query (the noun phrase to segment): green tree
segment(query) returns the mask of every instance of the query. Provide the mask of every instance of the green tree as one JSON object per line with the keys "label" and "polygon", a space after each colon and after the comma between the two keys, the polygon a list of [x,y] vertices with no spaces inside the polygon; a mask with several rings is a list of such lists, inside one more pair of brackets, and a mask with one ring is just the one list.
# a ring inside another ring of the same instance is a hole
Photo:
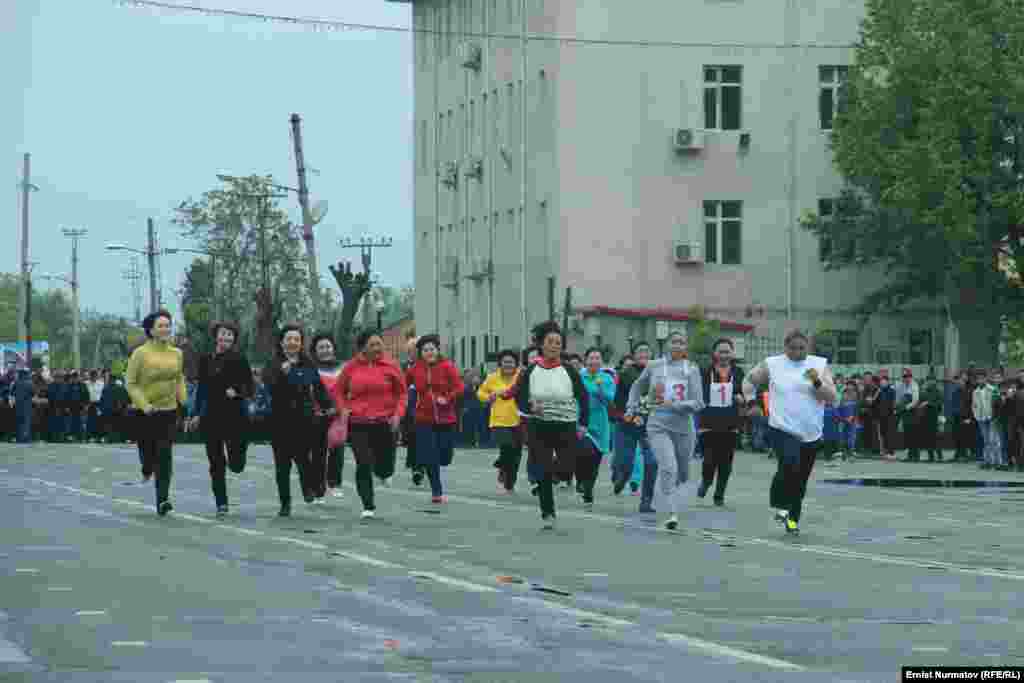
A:
{"label": "green tree", "polygon": [[[217,254],[216,291],[219,309],[225,318],[239,323],[243,330],[255,329],[254,339],[243,334],[242,346],[257,363],[267,360],[272,352],[275,330],[288,321],[309,320],[312,312],[301,249],[301,228],[289,222],[287,214],[273,196],[272,177],[251,176],[226,181],[219,187],[204,193],[199,200],[188,199],[179,205],[177,223],[184,227],[184,235],[198,241],[203,250]],[[190,304],[209,292],[203,285],[202,270],[206,267],[194,263],[190,269],[191,280],[187,292]]]}
{"label": "green tree", "polygon": [[718,320],[710,319],[706,316],[706,312],[702,306],[695,306],[688,312],[691,318],[688,343],[688,349],[690,358],[703,366],[710,364],[712,352],[712,343],[721,336],[721,325]]}
{"label": "green tree", "polygon": [[829,268],[876,267],[885,273],[884,284],[864,299],[859,312],[864,316],[926,300],[940,303],[958,327],[964,359],[995,363],[1002,319],[1024,311],[1024,291],[1001,272],[1000,261],[1024,256],[1024,166],[1024,15],[1017,0],[868,0],[855,60],[842,96],[832,141],[837,166],[848,185],[828,217],[806,214],[802,225],[830,244]]}

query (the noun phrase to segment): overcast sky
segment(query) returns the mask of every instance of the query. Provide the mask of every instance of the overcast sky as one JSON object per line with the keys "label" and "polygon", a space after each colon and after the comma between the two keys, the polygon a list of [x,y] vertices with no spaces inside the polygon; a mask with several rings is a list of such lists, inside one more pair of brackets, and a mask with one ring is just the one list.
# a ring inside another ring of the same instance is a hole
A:
{"label": "overcast sky", "polygon": [[[129,255],[104,250],[105,243],[120,242],[143,248],[146,216],[155,217],[164,246],[191,246],[169,222],[176,204],[216,186],[216,174],[272,173],[283,185],[297,185],[289,131],[289,114],[301,114],[307,165],[320,171],[309,178],[312,200],[327,200],[331,209],[316,235],[322,273],[333,286],[327,265],[358,254],[340,249],[338,238],[366,233],[394,237],[394,247],[375,253],[375,267],[388,285],[412,284],[412,44],[410,34],[361,32],[321,33],[288,25],[120,7],[109,0],[0,0],[0,148],[7,179],[0,225],[4,251],[0,270],[14,273],[19,269],[20,201],[18,189],[23,153],[32,153],[32,182],[41,188],[31,198],[30,256],[39,273],[70,274],[70,241],[61,235],[61,227],[81,227],[89,230],[79,252],[82,307],[129,316],[133,307],[128,284],[120,277]],[[409,26],[410,5],[373,0],[191,0],[186,4],[365,23]],[[190,256],[165,256],[162,262],[164,297],[170,303]],[[302,220],[294,196],[285,201],[295,223]]]}

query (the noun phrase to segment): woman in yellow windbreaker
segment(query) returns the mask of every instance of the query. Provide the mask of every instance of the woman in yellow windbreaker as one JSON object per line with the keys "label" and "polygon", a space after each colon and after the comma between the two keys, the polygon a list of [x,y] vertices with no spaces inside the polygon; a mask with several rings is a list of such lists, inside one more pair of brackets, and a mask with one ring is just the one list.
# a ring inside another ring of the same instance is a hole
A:
{"label": "woman in yellow windbreaker", "polygon": [[478,390],[477,395],[480,401],[491,405],[489,425],[499,447],[499,457],[495,463],[498,470],[498,493],[503,494],[513,493],[521,461],[523,441],[519,415],[515,399],[508,393],[517,380],[519,359],[518,354],[511,350],[503,350],[498,355],[498,370],[490,374]]}

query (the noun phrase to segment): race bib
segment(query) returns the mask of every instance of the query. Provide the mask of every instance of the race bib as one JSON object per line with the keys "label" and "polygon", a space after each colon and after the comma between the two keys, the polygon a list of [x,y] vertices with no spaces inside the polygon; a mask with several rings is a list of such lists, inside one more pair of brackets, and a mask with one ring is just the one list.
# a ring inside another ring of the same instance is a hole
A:
{"label": "race bib", "polygon": [[665,398],[666,402],[681,402],[686,400],[686,387],[685,383],[670,383],[666,385],[666,391]]}
{"label": "race bib", "polygon": [[709,406],[716,408],[727,408],[733,406],[733,382],[726,383],[711,383],[710,387]]}

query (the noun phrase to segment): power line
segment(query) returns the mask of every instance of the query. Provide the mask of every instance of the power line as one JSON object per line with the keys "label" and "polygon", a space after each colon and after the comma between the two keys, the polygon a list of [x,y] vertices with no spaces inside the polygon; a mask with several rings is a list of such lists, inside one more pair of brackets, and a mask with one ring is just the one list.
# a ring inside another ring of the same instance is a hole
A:
{"label": "power line", "polygon": [[520,41],[555,42],[563,44],[650,47],[710,48],[757,49],[847,49],[854,48],[855,44],[749,43],[726,43],[614,39],[595,39],[549,34],[526,33],[525,37],[518,33],[506,33],[439,30],[433,29],[357,23],[315,18],[264,14],[260,13],[163,2],[158,0],[114,0],[117,5],[125,7],[160,9],[213,16],[229,17],[312,27],[314,31],[355,31],[405,33],[457,37],[461,39],[472,38],[496,38]]}

